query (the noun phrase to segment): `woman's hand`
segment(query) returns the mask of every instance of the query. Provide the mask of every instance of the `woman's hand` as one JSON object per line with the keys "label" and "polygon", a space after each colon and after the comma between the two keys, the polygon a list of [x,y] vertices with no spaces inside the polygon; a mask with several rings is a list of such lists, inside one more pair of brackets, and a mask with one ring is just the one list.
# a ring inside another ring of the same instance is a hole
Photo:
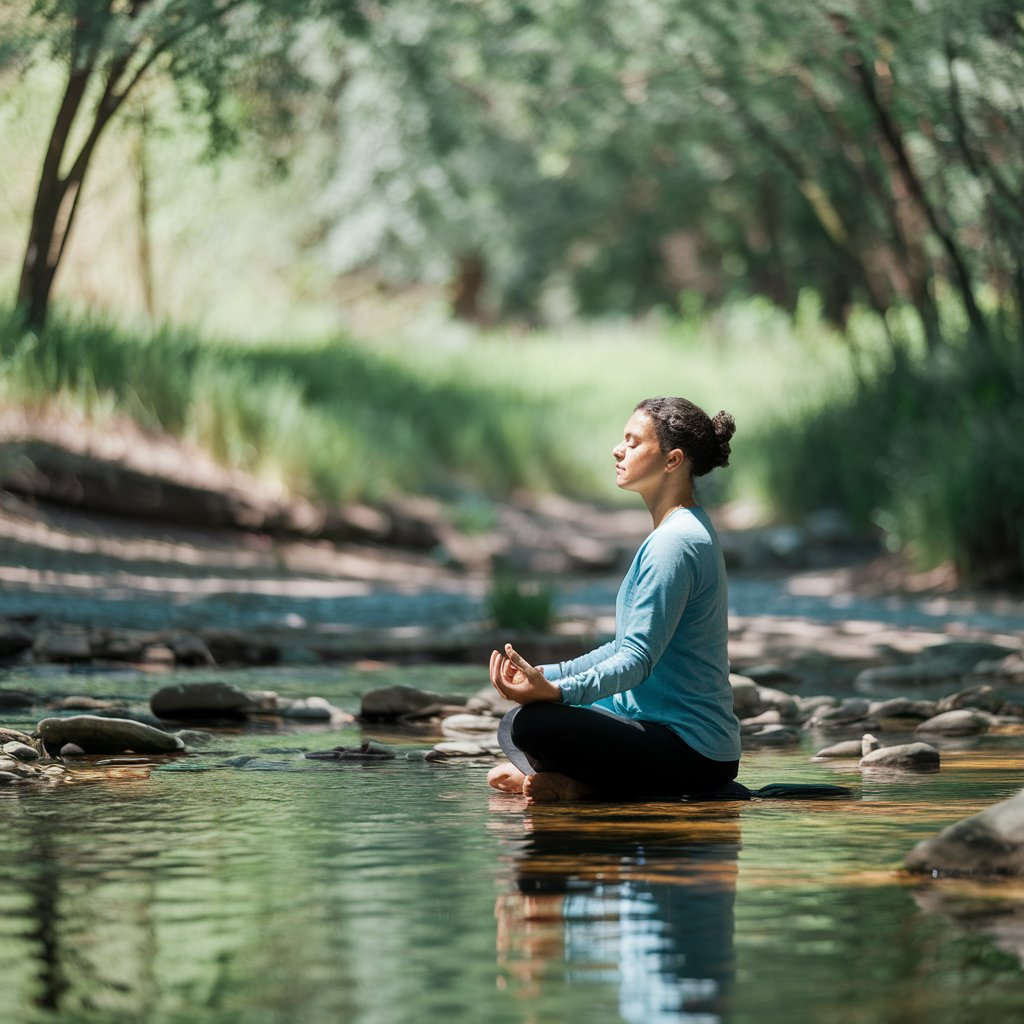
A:
{"label": "woman's hand", "polygon": [[562,697],[560,688],[545,678],[541,670],[531,665],[516,652],[511,644],[506,644],[504,656],[497,651],[493,651],[490,658],[490,679],[496,690],[504,697],[519,704],[527,704],[540,701],[561,702]]}

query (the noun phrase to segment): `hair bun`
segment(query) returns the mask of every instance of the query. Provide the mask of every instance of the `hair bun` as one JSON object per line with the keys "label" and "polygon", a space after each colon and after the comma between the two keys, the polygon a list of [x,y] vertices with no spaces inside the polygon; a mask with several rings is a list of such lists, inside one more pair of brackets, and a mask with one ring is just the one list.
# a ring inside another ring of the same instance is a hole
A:
{"label": "hair bun", "polygon": [[711,419],[714,434],[718,444],[719,458],[713,463],[717,467],[722,467],[728,465],[731,449],[730,441],[734,434],[736,427],[734,419],[728,412],[721,410]]}

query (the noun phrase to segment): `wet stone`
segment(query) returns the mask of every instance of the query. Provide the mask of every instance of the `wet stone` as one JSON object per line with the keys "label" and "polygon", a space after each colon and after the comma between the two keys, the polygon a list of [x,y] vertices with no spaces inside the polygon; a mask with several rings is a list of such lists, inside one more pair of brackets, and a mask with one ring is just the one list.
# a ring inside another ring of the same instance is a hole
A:
{"label": "wet stone", "polygon": [[906,857],[904,863],[907,870],[938,875],[1024,875],[1024,791],[948,827],[936,835],[920,842]]}
{"label": "wet stone", "polygon": [[733,702],[733,709],[738,718],[743,719],[755,716],[761,711],[761,700],[758,686],[752,679],[735,673],[730,675],[729,679],[732,690]]}
{"label": "wet stone", "polygon": [[972,735],[987,732],[990,724],[989,716],[972,709],[961,709],[944,712],[918,725],[916,731],[920,733],[929,733],[953,736]]}
{"label": "wet stone", "polygon": [[16,741],[12,741],[3,744],[0,748],[3,752],[18,761],[25,762],[37,760],[40,756],[38,751],[34,747],[27,744]]}
{"label": "wet stone", "polygon": [[880,767],[930,771],[939,768],[941,759],[939,751],[931,745],[921,742],[878,748],[861,758],[860,765],[863,769]]}
{"label": "wet stone", "polygon": [[466,699],[448,695],[444,695],[403,685],[396,685],[367,691],[361,698],[360,717],[367,720],[391,720],[404,717],[424,714],[447,706],[464,705]]}
{"label": "wet stone", "polygon": [[847,740],[829,746],[818,751],[813,757],[817,758],[861,758],[864,753],[861,740]]}
{"label": "wet stone", "polygon": [[182,751],[185,747],[180,738],[134,720],[82,715],[63,718],[46,718],[38,724],[37,730],[48,750],[61,749],[67,744],[75,744],[87,753],[96,754],[131,752],[138,753],[170,753]]}
{"label": "wet stone", "polygon": [[488,756],[490,752],[483,745],[467,740],[452,740],[436,744],[425,756],[426,761],[437,761],[461,758],[470,758]]}
{"label": "wet stone", "polygon": [[950,695],[937,702],[935,709],[937,713],[941,713],[964,709],[974,709],[995,713],[999,712],[1005,701],[1003,693],[989,684],[979,684]]}
{"label": "wet stone", "polygon": [[171,718],[235,716],[244,715],[251,705],[248,695],[237,687],[223,682],[198,682],[178,684],[160,689],[150,697],[151,711],[160,718]]}

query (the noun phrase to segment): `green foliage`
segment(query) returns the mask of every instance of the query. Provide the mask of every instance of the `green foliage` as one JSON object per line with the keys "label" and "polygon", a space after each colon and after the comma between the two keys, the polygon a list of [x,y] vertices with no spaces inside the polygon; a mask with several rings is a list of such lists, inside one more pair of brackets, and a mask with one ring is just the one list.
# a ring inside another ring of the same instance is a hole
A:
{"label": "green foliage", "polygon": [[892,548],[908,550],[923,568],[951,561],[964,578],[980,583],[1024,581],[1024,446],[1024,357],[1017,345],[1002,343],[984,349],[966,344],[944,350],[941,357],[912,356],[899,349],[891,362],[850,386],[828,390],[797,415],[782,421],[757,440],[757,456],[782,515],[799,516],[824,506],[840,507],[863,526],[881,526]]}
{"label": "green foliage", "polygon": [[504,569],[495,573],[488,596],[488,610],[497,627],[505,629],[541,632],[549,630],[554,620],[554,596],[551,586],[542,582],[522,578],[510,570]]}

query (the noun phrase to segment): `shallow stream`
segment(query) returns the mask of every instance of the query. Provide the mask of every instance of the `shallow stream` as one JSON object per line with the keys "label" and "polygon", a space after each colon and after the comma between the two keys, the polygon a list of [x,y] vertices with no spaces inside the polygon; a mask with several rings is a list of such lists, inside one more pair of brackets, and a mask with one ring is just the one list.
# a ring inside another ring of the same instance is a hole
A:
{"label": "shallow stream", "polygon": [[[740,780],[753,788],[776,780],[838,783],[853,788],[853,798],[837,801],[563,806],[525,810],[520,799],[490,793],[484,781],[489,762],[430,763],[406,758],[366,765],[308,760],[301,753],[374,737],[411,753],[431,746],[432,735],[278,725],[217,729],[206,747],[150,766],[79,764],[72,784],[0,788],[0,1020],[77,1024],[198,1022],[396,1024],[400,1022],[752,1022],[1004,1021],[1024,1014],[1024,886],[905,878],[898,863],[918,839],[1021,789],[1019,739],[991,737],[945,753],[939,773],[862,776],[854,763],[810,763],[811,746],[745,754]],[[438,666],[377,671],[273,670],[223,675],[228,681],[298,696],[316,693],[354,711],[362,689],[394,682],[468,694],[480,686],[479,670]],[[128,674],[2,678],[3,686],[129,698],[142,710],[148,692],[168,679]],[[7,714],[2,724],[31,729],[39,715]],[[225,763],[243,754],[256,758],[239,768]]]}

